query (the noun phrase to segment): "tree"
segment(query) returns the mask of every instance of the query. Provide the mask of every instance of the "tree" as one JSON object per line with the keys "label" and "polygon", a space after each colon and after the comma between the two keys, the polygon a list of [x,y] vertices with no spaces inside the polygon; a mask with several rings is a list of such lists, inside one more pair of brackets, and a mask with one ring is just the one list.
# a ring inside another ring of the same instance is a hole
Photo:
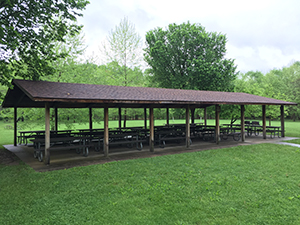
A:
{"label": "tree", "polygon": [[99,84],[99,79],[102,83],[102,79],[100,80],[98,75],[99,73],[98,65],[95,64],[93,58],[89,58],[84,60],[79,58],[84,54],[86,47],[84,40],[84,35],[82,31],[72,36],[68,34],[65,38],[65,42],[55,42],[55,46],[54,48],[55,54],[63,54],[67,57],[58,59],[55,61],[51,62],[51,66],[56,68],[55,72],[51,75],[41,78],[44,80],[58,82],[85,83],[94,84]]}
{"label": "tree", "polygon": [[65,54],[55,54],[54,49],[54,41],[64,41],[64,37],[68,34],[73,35],[81,29],[81,26],[69,22],[76,21],[76,16],[83,16],[78,12],[84,9],[89,2],[86,0],[59,0],[61,1],[51,0],[40,1],[32,0],[4,0],[0,2],[0,66],[0,84],[9,86],[12,78],[17,77],[38,80],[42,76],[51,74],[55,71],[50,62],[55,60],[61,57],[65,57]]}
{"label": "tree", "polygon": [[224,58],[226,51],[225,45],[227,36],[213,32],[206,32],[204,27],[199,24],[191,24],[188,22],[180,25],[170,24],[165,31],[160,27],[146,33],[146,39],[145,60],[151,68],[152,78],[153,83],[158,83],[159,87],[170,88],[203,90],[224,91],[232,91],[234,87],[234,81],[236,77],[236,66],[234,66],[234,60]]}
{"label": "tree", "polygon": [[121,80],[120,84],[123,86],[127,86],[130,85],[131,81],[130,77],[128,77],[128,68],[134,69],[134,67],[139,66],[142,60],[141,55],[141,38],[135,29],[135,26],[129,21],[127,17],[124,17],[121,21],[119,25],[114,28],[116,29],[111,30],[107,38],[107,43],[102,45],[103,51],[105,55],[107,63],[116,62],[122,69],[119,79]]}
{"label": "tree", "polygon": [[[240,73],[238,77],[235,81],[235,87],[234,91],[237,92],[247,93],[255,95],[263,96],[264,90],[263,91],[264,74],[258,71],[250,71],[244,74]],[[245,117],[251,118],[254,119],[254,118],[261,117],[262,113],[262,111],[261,106],[257,105],[246,105],[245,108]]]}
{"label": "tree", "polygon": [[[132,69],[141,63],[141,56],[140,58],[141,50],[141,38],[135,30],[135,26],[129,21],[127,17],[124,17],[121,21],[119,25],[114,28],[109,34],[107,38],[107,44],[103,44],[103,51],[105,54],[107,63],[114,62],[114,65],[121,66],[121,70],[118,70],[116,76],[111,77],[114,81],[116,85],[128,86],[133,84],[136,77],[134,75],[139,73],[130,73],[128,69]],[[126,127],[126,118],[127,110],[125,107],[124,116],[124,127]]]}
{"label": "tree", "polygon": [[[55,72],[53,74],[40,78],[41,80],[59,82],[82,83],[99,83],[99,80],[103,81],[100,77],[98,65],[94,64],[92,59],[84,61],[79,59],[85,50],[85,45],[83,39],[84,35],[80,32],[76,33],[78,34],[73,35],[67,34],[64,42],[60,41],[55,41],[53,51],[57,54],[64,54],[67,56],[64,58],[60,58],[52,62],[50,62],[51,66],[55,68]],[[63,109],[59,109],[59,124],[63,124],[67,126],[65,127],[72,128],[75,122],[78,123],[84,123],[88,122],[89,117],[87,109],[65,109],[61,108]],[[26,108],[19,111],[24,117],[23,126],[29,127],[34,124],[42,118],[44,118],[45,113],[43,109]],[[51,110],[51,118],[50,116],[51,129],[53,129],[54,123],[54,110]],[[96,120],[97,123],[100,120]]]}
{"label": "tree", "polygon": [[286,76],[285,77],[284,82],[288,84],[286,92],[285,92],[287,96],[287,100],[290,101],[298,103],[298,105],[296,106],[290,106],[286,107],[286,110],[291,119],[295,120],[300,118],[300,62],[299,61],[295,62],[288,68],[283,68],[283,71]]}
{"label": "tree", "polygon": [[300,78],[290,84],[290,93],[289,93],[291,97],[291,101],[295,102],[299,105],[295,106],[289,106],[288,108],[290,117],[295,121],[295,120],[300,118]]}

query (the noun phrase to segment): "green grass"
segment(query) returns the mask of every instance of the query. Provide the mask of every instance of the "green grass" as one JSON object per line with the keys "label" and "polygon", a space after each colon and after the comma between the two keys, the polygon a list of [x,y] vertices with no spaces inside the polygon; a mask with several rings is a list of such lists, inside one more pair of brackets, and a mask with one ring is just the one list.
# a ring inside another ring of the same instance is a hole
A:
{"label": "green grass", "polygon": [[287,141],[286,142],[298,144],[300,145],[300,139],[296,139]]}
{"label": "green grass", "polygon": [[[300,148],[271,144],[263,144],[173,155],[108,163],[83,167],[78,167],[65,170],[38,173],[23,163],[13,166],[0,165],[0,224],[300,224]],[[12,143],[13,130],[4,129],[4,124],[0,122],[0,151],[5,151],[1,145]],[[300,136],[299,123],[286,121],[286,136]],[[142,126],[144,121],[133,121],[128,126]],[[162,125],[166,121],[156,121],[155,125]],[[116,127],[118,123],[113,121],[109,127]],[[87,128],[87,125],[81,125],[76,128]],[[214,120],[209,120],[209,124],[214,124]],[[184,120],[175,122],[184,124]],[[272,122],[273,126],[280,122]],[[221,121],[221,124],[230,122]]]}
{"label": "green grass", "polygon": [[141,159],[116,162],[42,173],[36,172],[24,164],[13,166],[0,166],[0,224],[300,224],[300,148],[270,144],[246,146]]}

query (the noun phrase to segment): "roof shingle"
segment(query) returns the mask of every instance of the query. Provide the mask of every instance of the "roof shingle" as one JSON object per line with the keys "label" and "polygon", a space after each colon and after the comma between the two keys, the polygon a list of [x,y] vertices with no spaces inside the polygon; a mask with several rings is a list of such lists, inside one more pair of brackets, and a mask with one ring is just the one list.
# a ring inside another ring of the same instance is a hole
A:
{"label": "roof shingle", "polygon": [[190,104],[238,104],[236,105],[249,104],[284,105],[296,105],[295,103],[258,96],[245,93],[224,92],[189,90],[156,88],[138,87],[129,87],[100,85],[84,84],[68,83],[62,83],[41,81],[13,80],[14,89],[8,92],[3,103],[3,107],[12,107],[12,102],[17,100],[14,94],[18,88],[33,102],[47,101],[64,102],[81,102],[98,103],[102,101],[123,103],[135,101],[137,104],[146,103],[150,104],[151,102],[155,103]]}

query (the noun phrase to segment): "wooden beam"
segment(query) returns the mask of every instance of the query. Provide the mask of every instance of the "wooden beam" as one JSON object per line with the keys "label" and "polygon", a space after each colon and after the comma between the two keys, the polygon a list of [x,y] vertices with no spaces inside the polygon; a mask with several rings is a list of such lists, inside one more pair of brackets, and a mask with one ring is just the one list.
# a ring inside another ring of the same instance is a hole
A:
{"label": "wooden beam", "polygon": [[147,129],[147,108],[144,108],[144,129]]}
{"label": "wooden beam", "polygon": [[51,164],[50,163],[50,110],[49,103],[45,103],[45,156],[44,163],[47,165]]}
{"label": "wooden beam", "polygon": [[195,122],[195,108],[192,108],[191,111],[191,123],[194,124]]}
{"label": "wooden beam", "polygon": [[266,105],[262,105],[262,113],[263,127],[263,139],[266,139]]}
{"label": "wooden beam", "polygon": [[93,128],[93,119],[92,116],[93,118],[92,109],[90,106],[89,108],[89,129],[92,130]]}
{"label": "wooden beam", "polygon": [[107,157],[108,157],[109,149],[109,133],[108,124],[109,120],[108,107],[105,107],[104,110],[104,138],[103,142],[104,146],[103,145],[104,152],[104,156]]}
{"label": "wooden beam", "polygon": [[244,105],[241,105],[241,134],[242,142],[246,141],[245,140],[245,117],[244,115],[245,109]]}
{"label": "wooden beam", "polygon": [[204,123],[206,129],[207,123],[207,107],[205,107],[204,110]]}
{"label": "wooden beam", "polygon": [[122,127],[122,109],[120,106],[118,109],[118,113],[119,117],[118,115],[119,125],[119,129],[123,128]]}
{"label": "wooden beam", "polygon": [[219,144],[220,138],[220,126],[219,119],[220,107],[221,106],[217,105],[215,107],[215,121],[216,119],[215,124],[216,125],[215,132],[216,144]]}
{"label": "wooden beam", "polygon": [[150,107],[150,116],[149,114],[150,122],[150,133],[149,140],[150,152],[154,152],[154,116],[153,107]]}
{"label": "wooden beam", "polygon": [[189,104],[186,108],[186,148],[189,148],[190,146],[190,120],[189,122],[190,118],[190,109]]}
{"label": "wooden beam", "polygon": [[169,108],[166,108],[166,122],[168,128],[169,126]]}
{"label": "wooden beam", "polygon": [[281,113],[281,137],[285,137],[285,132],[284,117],[284,105],[281,105],[280,109]]}
{"label": "wooden beam", "polygon": [[54,115],[55,119],[54,117],[55,122],[54,120],[55,124],[55,128],[54,126],[55,131],[58,131],[58,109],[56,106],[54,109]]}
{"label": "wooden beam", "polygon": [[17,107],[14,107],[14,146],[17,146]]}

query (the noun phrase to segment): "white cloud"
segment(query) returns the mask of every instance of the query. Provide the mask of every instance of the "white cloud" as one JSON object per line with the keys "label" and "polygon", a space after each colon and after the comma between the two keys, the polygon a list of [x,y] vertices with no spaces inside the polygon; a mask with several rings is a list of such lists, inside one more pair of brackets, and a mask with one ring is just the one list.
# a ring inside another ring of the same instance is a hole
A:
{"label": "white cloud", "polygon": [[205,27],[207,31],[214,31],[226,34],[228,40],[227,47],[227,57],[234,58],[239,70],[245,72],[251,70],[259,70],[263,72],[268,72],[268,70],[285,66],[293,60],[300,60],[300,13],[298,13],[300,6],[300,1],[296,0],[254,0],[250,1],[230,0],[219,0],[203,1],[186,0],[182,2],[155,0],[150,1],[138,0],[130,0],[126,1],[116,0],[104,0],[98,1],[94,0],[90,0],[91,4],[89,5],[84,13],[84,17],[79,20],[83,24],[87,43],[89,47],[87,52],[96,54],[99,44],[108,34],[108,32],[116,26],[124,16],[128,16],[129,20],[134,24],[141,37],[145,37],[146,32],[157,27],[165,27],[172,22],[178,24],[189,21],[192,23],[200,23]]}

